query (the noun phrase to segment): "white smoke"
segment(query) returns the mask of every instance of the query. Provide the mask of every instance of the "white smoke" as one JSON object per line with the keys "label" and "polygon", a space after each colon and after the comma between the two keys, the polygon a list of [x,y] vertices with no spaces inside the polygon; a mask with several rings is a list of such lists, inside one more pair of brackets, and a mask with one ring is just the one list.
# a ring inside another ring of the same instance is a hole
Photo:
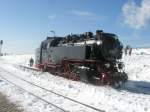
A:
{"label": "white smoke", "polygon": [[125,4],[124,5],[122,8],[123,13],[124,17],[124,23],[135,29],[139,29],[147,25],[150,20],[150,0],[142,0],[140,5],[137,5],[133,0],[131,1],[130,1]]}

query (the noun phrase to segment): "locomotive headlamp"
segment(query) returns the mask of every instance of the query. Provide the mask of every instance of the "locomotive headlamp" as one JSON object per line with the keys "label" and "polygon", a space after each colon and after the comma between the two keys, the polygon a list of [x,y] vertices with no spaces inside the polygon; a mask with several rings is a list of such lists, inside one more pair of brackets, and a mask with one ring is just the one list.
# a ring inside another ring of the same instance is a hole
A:
{"label": "locomotive headlamp", "polygon": [[97,41],[97,45],[100,45],[102,42],[101,41]]}

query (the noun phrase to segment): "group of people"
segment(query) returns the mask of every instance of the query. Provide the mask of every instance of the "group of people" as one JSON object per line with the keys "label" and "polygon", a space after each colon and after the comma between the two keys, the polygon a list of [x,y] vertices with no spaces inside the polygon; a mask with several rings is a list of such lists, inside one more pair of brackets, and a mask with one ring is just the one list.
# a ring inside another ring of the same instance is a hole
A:
{"label": "group of people", "polygon": [[125,55],[130,55],[131,57],[132,49],[128,44],[125,48]]}

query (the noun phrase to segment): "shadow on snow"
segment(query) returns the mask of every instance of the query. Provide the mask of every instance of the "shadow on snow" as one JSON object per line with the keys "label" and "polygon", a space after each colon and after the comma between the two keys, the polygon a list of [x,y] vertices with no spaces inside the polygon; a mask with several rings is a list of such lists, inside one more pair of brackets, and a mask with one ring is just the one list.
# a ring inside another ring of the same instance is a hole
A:
{"label": "shadow on snow", "polygon": [[127,84],[126,82],[125,85],[120,88],[119,89],[119,90],[123,90],[134,93],[141,94],[146,94],[150,95],[150,82],[142,81],[138,81],[128,80]]}

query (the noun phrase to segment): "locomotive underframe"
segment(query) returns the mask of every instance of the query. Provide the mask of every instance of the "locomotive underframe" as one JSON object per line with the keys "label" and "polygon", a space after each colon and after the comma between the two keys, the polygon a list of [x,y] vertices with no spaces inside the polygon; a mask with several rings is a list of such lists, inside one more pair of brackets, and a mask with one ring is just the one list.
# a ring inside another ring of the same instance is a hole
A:
{"label": "locomotive underframe", "polygon": [[112,66],[112,67],[107,68],[103,65],[107,64],[101,61],[95,60],[86,60],[68,59],[63,59],[60,64],[47,63],[35,65],[37,66],[37,68],[44,70],[42,71],[47,71],[55,75],[61,76],[75,81],[81,80],[81,81],[90,83],[98,85],[108,84],[109,85],[119,84],[121,82],[126,82],[127,78],[127,75],[122,71],[118,72],[118,68],[113,65]]}

